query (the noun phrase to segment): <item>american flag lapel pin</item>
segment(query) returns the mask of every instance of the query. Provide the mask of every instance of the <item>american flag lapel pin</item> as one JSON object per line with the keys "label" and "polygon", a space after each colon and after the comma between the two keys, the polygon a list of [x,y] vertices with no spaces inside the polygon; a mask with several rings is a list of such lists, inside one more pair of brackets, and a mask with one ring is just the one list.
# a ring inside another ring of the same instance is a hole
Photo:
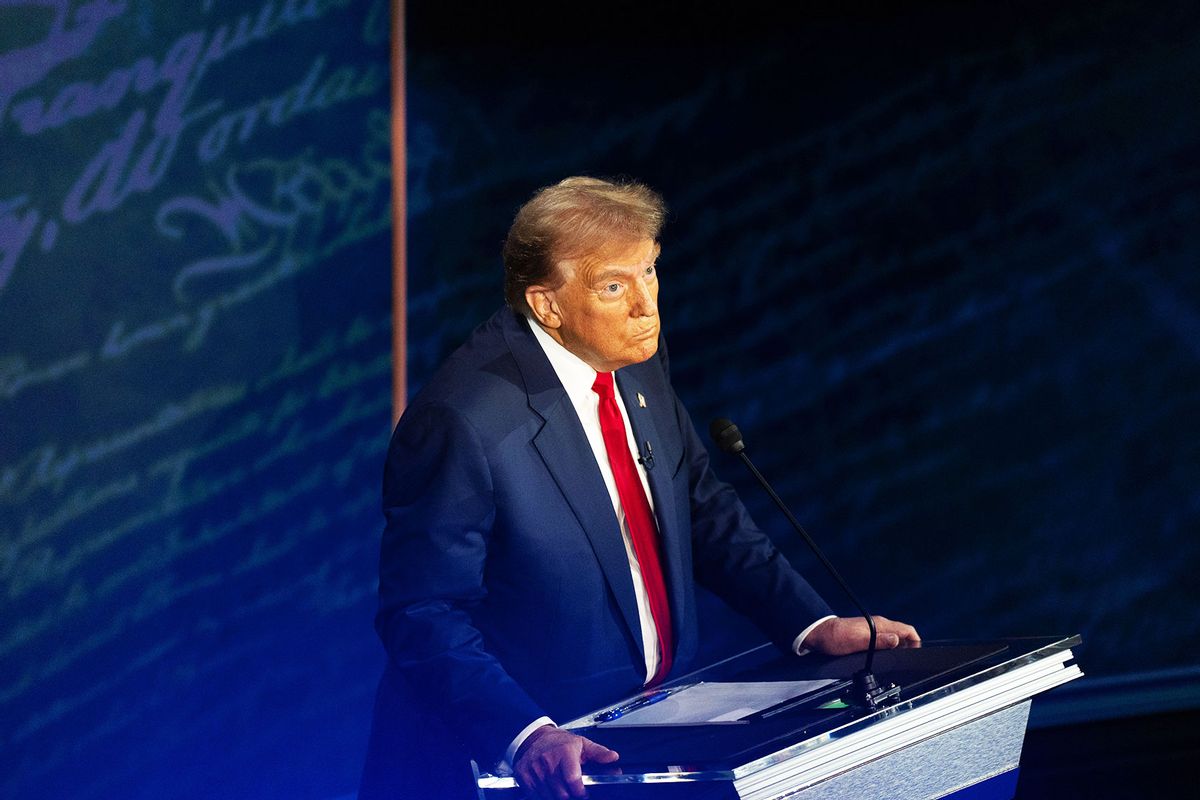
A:
{"label": "american flag lapel pin", "polygon": [[638,391],[637,396],[638,403],[640,408],[646,408],[646,402],[645,397]]}

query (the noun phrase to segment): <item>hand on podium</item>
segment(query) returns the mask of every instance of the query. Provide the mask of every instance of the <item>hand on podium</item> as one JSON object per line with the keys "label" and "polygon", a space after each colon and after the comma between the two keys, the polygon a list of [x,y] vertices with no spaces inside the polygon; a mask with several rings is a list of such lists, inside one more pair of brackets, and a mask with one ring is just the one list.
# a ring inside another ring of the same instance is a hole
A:
{"label": "hand on podium", "polygon": [[[864,617],[840,617],[827,620],[812,630],[801,644],[804,648],[827,655],[838,656],[864,651],[868,648],[870,639],[869,627]],[[918,646],[921,642],[919,634],[913,626],[876,615],[872,615],[877,631],[876,648],[880,650],[906,646]]]}
{"label": "hand on podium", "polygon": [[531,790],[542,800],[562,800],[587,797],[582,780],[582,763],[611,764],[619,759],[618,753],[588,739],[548,724],[536,730],[526,739],[515,758],[514,772],[521,786]]}

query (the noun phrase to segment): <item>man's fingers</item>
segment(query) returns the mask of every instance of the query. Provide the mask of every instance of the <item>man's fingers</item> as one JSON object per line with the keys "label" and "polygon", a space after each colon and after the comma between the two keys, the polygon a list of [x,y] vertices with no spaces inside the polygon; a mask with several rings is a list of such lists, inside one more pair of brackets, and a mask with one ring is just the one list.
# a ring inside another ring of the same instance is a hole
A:
{"label": "man's fingers", "polygon": [[565,800],[568,796],[565,790],[557,784],[551,766],[540,760],[518,775],[522,785],[533,790],[535,796],[541,800]]}
{"label": "man's fingers", "polygon": [[571,753],[560,762],[561,778],[566,790],[571,797],[582,798],[587,795],[582,781],[581,762],[586,759],[585,745],[588,740],[578,737],[579,748]]}
{"label": "man's fingers", "polygon": [[[613,761],[609,755],[612,751],[575,734],[550,726],[545,726],[534,732],[518,755],[515,771],[522,786],[532,790],[539,800],[567,800],[571,798],[585,798],[587,794],[582,779],[581,761],[592,760]],[[585,747],[590,749],[585,753]]]}
{"label": "man's fingers", "polygon": [[887,646],[895,647],[901,644],[914,645],[921,643],[920,636],[913,626],[900,622],[894,621],[882,616],[874,617],[881,641],[885,633],[896,637],[896,644]]}
{"label": "man's fingers", "polygon": [[[547,759],[541,760],[535,765],[533,780],[526,784],[533,788],[538,798],[545,800],[567,800],[571,797],[581,797],[570,784],[562,773],[567,762],[563,761],[553,762]],[[581,781],[578,789],[582,790]]]}
{"label": "man's fingers", "polygon": [[548,758],[538,757],[530,767],[527,780],[523,780],[523,784],[533,789],[537,797],[543,800],[566,800],[569,796],[559,780],[556,771],[557,764]]}
{"label": "man's fingers", "polygon": [[[812,630],[802,645],[828,655],[838,656],[863,651],[869,647],[870,631],[863,617],[846,617],[827,620]],[[920,645],[920,637],[912,626],[880,616],[873,616],[876,629],[876,647],[880,649],[891,649],[903,645]]]}
{"label": "man's fingers", "polygon": [[593,762],[605,764],[616,762],[619,758],[619,753],[583,737],[582,761],[587,762]]}

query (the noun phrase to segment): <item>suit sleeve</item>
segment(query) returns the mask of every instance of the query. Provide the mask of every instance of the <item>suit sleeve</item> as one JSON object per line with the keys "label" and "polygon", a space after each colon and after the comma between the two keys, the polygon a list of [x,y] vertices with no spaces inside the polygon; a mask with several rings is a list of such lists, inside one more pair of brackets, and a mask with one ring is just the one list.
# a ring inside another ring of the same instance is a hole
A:
{"label": "suit sleeve", "polygon": [[486,596],[484,574],[489,536],[495,517],[491,476],[487,459],[477,433],[460,413],[445,407],[430,405],[409,409],[392,437],[385,466],[382,504],[386,522],[382,540],[379,589],[380,605],[375,624],[392,663],[462,737],[471,752],[499,759],[510,741],[524,726],[545,713],[487,651],[471,613]]}

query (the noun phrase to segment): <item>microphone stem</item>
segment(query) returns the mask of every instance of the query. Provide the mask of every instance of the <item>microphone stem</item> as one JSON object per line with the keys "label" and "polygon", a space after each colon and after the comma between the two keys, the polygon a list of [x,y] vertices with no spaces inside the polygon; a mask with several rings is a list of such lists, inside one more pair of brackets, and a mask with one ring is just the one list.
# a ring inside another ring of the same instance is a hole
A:
{"label": "microphone stem", "polygon": [[866,620],[869,628],[870,638],[864,670],[868,674],[872,672],[873,660],[876,649],[877,632],[874,620],[812,538],[790,511],[781,499],[758,470],[743,450],[737,454],[810,548],[841,587]]}

